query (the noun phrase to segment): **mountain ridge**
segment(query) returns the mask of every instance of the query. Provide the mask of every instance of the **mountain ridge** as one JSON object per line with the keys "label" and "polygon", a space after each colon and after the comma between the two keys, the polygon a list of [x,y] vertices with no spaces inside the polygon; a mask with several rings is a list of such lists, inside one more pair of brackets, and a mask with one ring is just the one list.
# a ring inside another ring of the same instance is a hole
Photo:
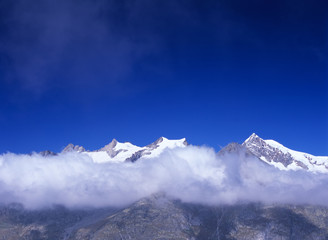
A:
{"label": "mountain ridge", "polygon": [[328,173],[328,156],[316,156],[306,153],[292,150],[273,140],[264,140],[254,133],[250,137],[245,140],[241,145],[247,148],[247,150],[257,157],[261,160],[281,170],[306,170],[317,173]]}
{"label": "mountain ridge", "polygon": [[71,152],[73,151],[88,155],[92,158],[94,162],[98,163],[113,162],[134,162],[141,158],[158,157],[166,148],[172,149],[178,147],[184,147],[188,145],[188,143],[185,138],[173,140],[170,140],[164,137],[160,137],[154,142],[143,147],[137,146],[129,142],[125,142],[123,143],[119,142],[114,138],[110,143],[99,149],[92,151],[85,150],[85,148],[78,145],[68,144],[61,153]]}
{"label": "mountain ridge", "polygon": [[[259,137],[257,134],[253,133],[241,144],[233,142],[228,144],[219,151],[218,156],[228,153],[244,152],[248,156],[252,156],[257,158],[261,161],[266,163],[281,170],[304,170],[316,173],[328,173],[328,156],[315,156],[311,154],[293,150],[288,148],[274,140],[265,140]],[[88,155],[95,163],[118,162],[134,162],[142,158],[150,158],[157,157],[167,148],[172,149],[178,147],[184,147],[190,145],[185,138],[180,139],[170,140],[164,137],[161,137],[152,143],[142,147],[133,144],[129,142],[118,142],[115,138],[108,144],[98,149],[91,151],[87,150],[82,146],[69,144],[63,149],[61,153],[65,153],[74,151],[79,153]],[[50,151],[44,151],[39,154],[45,156],[52,156],[57,154]]]}

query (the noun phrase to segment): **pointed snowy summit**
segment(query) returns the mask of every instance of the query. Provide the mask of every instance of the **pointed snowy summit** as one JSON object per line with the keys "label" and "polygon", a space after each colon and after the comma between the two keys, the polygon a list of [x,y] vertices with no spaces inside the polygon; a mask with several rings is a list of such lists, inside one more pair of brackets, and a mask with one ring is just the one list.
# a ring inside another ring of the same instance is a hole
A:
{"label": "pointed snowy summit", "polygon": [[109,151],[113,149],[114,149],[118,142],[115,138],[110,142],[110,143],[106,145],[102,148],[97,151]]}
{"label": "pointed snowy summit", "polygon": [[242,145],[247,148],[250,152],[263,161],[280,169],[281,170],[298,170],[302,169],[307,170],[313,172],[321,172],[328,173],[328,157],[324,156],[314,156],[310,154],[296,151],[292,150],[273,140],[264,140],[254,133],[250,137],[246,139]]}
{"label": "pointed snowy summit", "polygon": [[249,137],[243,142],[249,142],[254,140],[255,139],[261,138],[257,135],[258,134],[253,133],[249,136],[251,137]]}

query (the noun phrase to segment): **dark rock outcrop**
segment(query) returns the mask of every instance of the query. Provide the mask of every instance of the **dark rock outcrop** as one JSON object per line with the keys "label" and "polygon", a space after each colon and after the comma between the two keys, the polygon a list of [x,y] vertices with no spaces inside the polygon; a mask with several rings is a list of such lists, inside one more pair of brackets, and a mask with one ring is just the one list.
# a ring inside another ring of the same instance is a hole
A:
{"label": "dark rock outcrop", "polygon": [[286,167],[294,161],[294,160],[290,153],[283,153],[282,151],[267,144],[265,141],[255,134],[253,134],[241,145],[247,148],[249,152],[250,152],[259,158],[264,158],[269,162],[273,161],[274,162],[279,162],[283,164]]}

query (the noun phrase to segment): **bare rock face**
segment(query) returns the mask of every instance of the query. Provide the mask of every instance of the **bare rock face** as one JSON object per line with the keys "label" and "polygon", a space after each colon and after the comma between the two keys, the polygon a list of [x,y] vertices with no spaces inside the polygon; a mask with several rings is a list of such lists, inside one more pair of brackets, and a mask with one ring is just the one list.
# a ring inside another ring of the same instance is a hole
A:
{"label": "bare rock face", "polygon": [[140,150],[136,152],[130,157],[125,160],[127,162],[134,162],[141,158],[143,156],[148,154],[149,156],[150,152],[147,152],[147,149],[143,149],[141,150]]}
{"label": "bare rock face", "polygon": [[269,162],[273,161],[274,162],[279,162],[283,164],[286,168],[289,164],[293,163],[294,160],[290,153],[284,153],[280,150],[271,146],[265,142],[265,141],[255,134],[254,133],[241,145],[247,148],[249,152],[250,152],[259,158],[263,157]]}
{"label": "bare rock face", "polygon": [[110,143],[106,145],[102,148],[97,151],[110,151],[114,149],[117,144],[118,143],[116,139],[113,139]]}
{"label": "bare rock face", "polygon": [[70,239],[146,239],[195,239],[191,230],[188,217],[184,212],[184,209],[181,208],[172,201],[160,195],[158,196],[153,196],[149,198],[141,200],[129,207],[122,210],[98,223],[79,229],[72,235]]}
{"label": "bare rock face", "polygon": [[49,150],[46,150],[39,153],[39,154],[44,157],[54,156],[58,155],[57,154]]}
{"label": "bare rock face", "polygon": [[186,139],[185,139],[183,143],[185,146],[188,146],[189,144]]}
{"label": "bare rock face", "polygon": [[255,203],[228,205],[209,206],[187,203],[172,199],[162,194],[156,194],[147,198],[142,199],[131,205],[120,209],[105,209],[70,210],[59,206],[49,209],[31,211],[25,210],[21,205],[13,205],[0,208],[0,235],[3,240],[31,239],[36,240],[50,240],[54,239],[73,240],[128,239],[189,239],[193,240],[200,239],[217,239],[236,240],[253,239],[268,240],[277,239],[289,240],[293,239],[316,240],[328,239],[328,208],[317,206],[271,205],[266,205]]}
{"label": "bare rock face", "polygon": [[159,138],[154,142],[146,146],[147,148],[152,149],[152,150],[157,148],[162,141],[163,143],[164,138],[162,137]]}
{"label": "bare rock face", "polygon": [[116,139],[113,139],[110,143],[106,145],[102,148],[96,151],[100,152],[98,151],[103,151],[107,152],[108,155],[112,158],[114,157],[119,153],[125,150],[121,149],[117,151],[113,148],[115,148],[117,144],[118,143]]}
{"label": "bare rock face", "polygon": [[74,145],[71,143],[67,145],[62,151],[63,152],[70,152],[74,151],[78,152],[82,152],[86,151],[84,147],[78,145]]}
{"label": "bare rock face", "polygon": [[220,156],[232,154],[245,154],[245,156],[256,156],[244,146],[238,143],[233,142],[224,147],[218,152],[218,156]]}
{"label": "bare rock face", "polygon": [[[178,201],[169,200],[164,197],[153,198],[141,200],[132,206],[112,215],[105,220],[101,220],[102,227],[99,229],[99,222],[86,227],[92,231],[91,235],[88,234],[85,239],[123,239],[129,237],[133,239],[241,239],[325,239],[328,237],[327,232],[327,223],[324,223],[327,217],[327,209],[320,209],[323,218],[313,216],[317,209],[311,208],[284,206],[271,206],[267,207],[255,204],[251,204],[232,206],[211,207],[188,204],[184,204]],[[73,234],[73,239],[82,239]],[[81,232],[80,228],[77,233]],[[316,218],[314,222],[312,218]]]}
{"label": "bare rock face", "polygon": [[89,239],[89,240],[112,239],[229,239],[233,240],[254,239],[261,239],[266,240],[277,239],[314,239],[328,239],[328,209],[321,207],[281,205],[273,205],[267,206],[260,204],[239,204],[232,206],[219,206],[215,207],[184,203],[174,200],[168,198],[160,194],[141,200],[130,206],[115,213],[100,221],[76,230],[71,234],[69,239],[74,240]]}

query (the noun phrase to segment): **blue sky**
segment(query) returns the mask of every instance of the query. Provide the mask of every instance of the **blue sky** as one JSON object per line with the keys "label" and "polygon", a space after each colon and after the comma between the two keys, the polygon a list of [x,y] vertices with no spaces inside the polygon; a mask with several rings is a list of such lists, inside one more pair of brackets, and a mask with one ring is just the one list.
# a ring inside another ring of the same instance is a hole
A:
{"label": "blue sky", "polygon": [[174,139],[185,137],[191,144],[212,146],[218,150],[232,141],[241,142],[254,132],[264,139],[275,139],[287,147],[319,155],[328,155],[327,13],[328,4],[324,1],[245,1],[241,0],[201,1],[184,0],[168,1],[103,1],[97,0],[73,1],[15,1],[3,0],[0,5],[0,152],[7,151],[21,153],[46,150],[59,151],[70,142],[81,145],[91,150],[99,148],[115,138],[120,141],[129,141],[137,145],[149,144],[161,136]]}

